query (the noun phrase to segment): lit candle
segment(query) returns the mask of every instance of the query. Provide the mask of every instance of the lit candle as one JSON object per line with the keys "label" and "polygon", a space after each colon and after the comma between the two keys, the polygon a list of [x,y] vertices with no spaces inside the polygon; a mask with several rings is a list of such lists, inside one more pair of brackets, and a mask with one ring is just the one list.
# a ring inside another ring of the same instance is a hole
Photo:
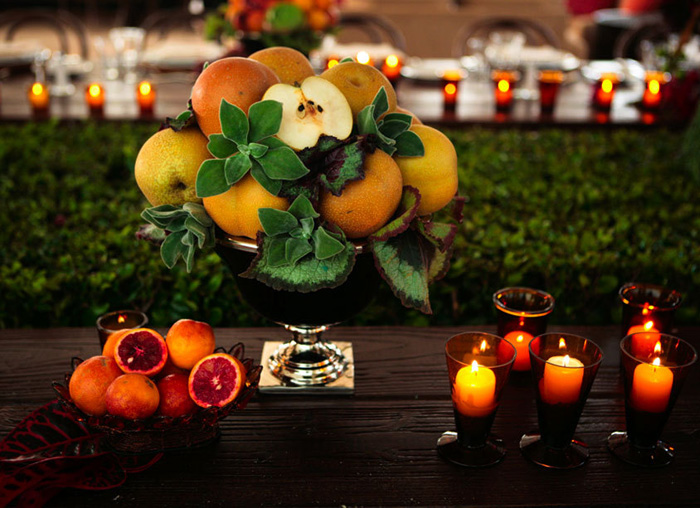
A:
{"label": "lit candle", "polygon": [[558,70],[541,70],[539,76],[540,105],[542,113],[549,114],[553,112],[559,88],[563,80],[563,72]]}
{"label": "lit candle", "polygon": [[515,76],[513,72],[507,71],[496,71],[493,75],[495,99],[497,111],[507,111],[511,108],[513,100],[513,93],[512,86],[515,80]]}
{"label": "lit candle", "polygon": [[138,328],[146,326],[148,322],[147,316],[142,312],[134,310],[125,310],[107,313],[101,316],[97,319],[97,329],[102,347],[111,334],[121,330]]}
{"label": "lit candle", "polygon": [[495,375],[491,369],[483,366],[479,366],[475,359],[471,365],[460,369],[457,374],[453,391],[453,401],[458,412],[463,415],[474,417],[483,417],[492,413],[496,407],[495,400],[495,394],[496,380]]}
{"label": "lit candle", "polygon": [[332,56],[326,59],[326,69],[330,69],[336,65],[340,62],[340,58],[336,56]]}
{"label": "lit candle", "polygon": [[652,355],[656,346],[660,339],[659,330],[655,329],[653,320],[648,320],[642,325],[637,325],[630,327],[627,334],[630,335],[635,334],[632,338],[631,351],[634,356],[645,358]]}
{"label": "lit candle", "polygon": [[393,83],[400,77],[400,73],[402,65],[401,59],[395,54],[391,54],[386,57],[382,66],[382,73],[386,76],[389,81]]}
{"label": "lit candle", "polygon": [[673,372],[668,368],[660,365],[660,358],[656,357],[651,364],[645,363],[640,364],[634,369],[632,387],[630,394],[630,400],[634,408],[640,411],[655,413],[660,413],[664,411],[668,405],[669,400],[673,383]]}
{"label": "lit candle", "polygon": [[645,77],[645,82],[646,84],[642,99],[642,104],[645,109],[657,109],[661,103],[662,95],[662,88],[666,81],[666,77],[663,72],[655,71],[647,71]]}
{"label": "lit candle", "polygon": [[105,99],[105,95],[104,90],[100,84],[93,83],[88,85],[86,89],[86,101],[91,111],[96,112],[101,112],[104,106]]}
{"label": "lit candle", "polygon": [[137,85],[137,100],[142,115],[149,115],[153,113],[155,98],[155,89],[151,83],[147,81],[143,81]]}
{"label": "lit candle", "polygon": [[50,102],[50,97],[48,87],[40,82],[35,82],[30,87],[28,93],[28,99],[35,113],[39,113],[48,111]]}
{"label": "lit candle", "polygon": [[594,105],[598,108],[605,110],[610,109],[615,94],[615,90],[618,82],[618,77],[614,74],[604,74],[598,81],[594,95]]}
{"label": "lit candle", "polygon": [[529,343],[533,338],[532,334],[522,331],[514,331],[507,334],[504,339],[513,345],[516,349],[517,355],[513,366],[513,370],[518,371],[525,371],[530,370]]}
{"label": "lit candle", "polygon": [[[579,398],[584,374],[583,364],[580,360],[571,357],[568,355],[550,357],[546,362],[543,379],[543,388],[541,391],[541,395],[544,402],[550,404],[569,404],[577,402]],[[562,338],[560,341],[560,349],[566,349],[566,344]]]}
{"label": "lit candle", "polygon": [[356,58],[357,62],[362,64],[369,65],[373,65],[373,62],[368,52],[364,51],[361,51],[357,53]]}
{"label": "lit candle", "polygon": [[444,72],[442,77],[443,81],[443,96],[445,109],[451,110],[455,110],[458,96],[459,84],[462,78],[462,74],[459,70],[453,69],[455,70],[449,70]]}

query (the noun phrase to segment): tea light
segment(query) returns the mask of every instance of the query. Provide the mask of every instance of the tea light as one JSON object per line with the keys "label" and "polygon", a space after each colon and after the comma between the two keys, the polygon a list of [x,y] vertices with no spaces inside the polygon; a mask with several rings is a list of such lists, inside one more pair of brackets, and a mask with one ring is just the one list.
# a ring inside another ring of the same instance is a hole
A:
{"label": "tea light", "polygon": [[87,85],[85,95],[86,101],[92,113],[102,113],[105,101],[105,95],[103,87],[100,84],[94,83]]}
{"label": "tea light", "polygon": [[[619,296],[623,306],[622,324],[621,331],[622,336],[637,333],[634,340],[630,343],[632,354],[640,354],[644,358],[648,358],[658,340],[658,333],[668,333],[672,331],[674,315],[682,300],[681,294],[674,290],[653,284],[641,283],[627,283],[620,288]],[[639,337],[640,332],[648,334]],[[644,350],[638,350],[641,344]]]}
{"label": "tea light", "polygon": [[550,114],[553,112],[556,100],[560,86],[563,81],[563,72],[559,70],[542,70],[539,74],[539,81],[540,101],[541,113]]}
{"label": "tea light", "polygon": [[[578,401],[583,380],[583,362],[566,354],[565,355],[553,356],[547,359],[544,371],[542,397],[543,401],[549,404],[570,404]],[[566,352],[566,341],[562,338],[559,343],[559,349]]]}
{"label": "tea light", "polygon": [[443,105],[446,110],[455,111],[458,97],[459,88],[459,84],[463,76],[461,71],[456,69],[448,70],[444,72],[442,77],[443,83]]}
{"label": "tea light", "polygon": [[137,94],[137,100],[140,109],[141,115],[149,115],[153,114],[155,100],[156,94],[154,86],[149,81],[143,81],[138,84],[136,92]]}
{"label": "tea light", "polygon": [[373,66],[374,64],[368,52],[366,51],[359,51],[356,55],[356,61],[361,64]]}
{"label": "tea light", "polygon": [[666,410],[670,397],[671,391],[673,384],[673,372],[668,368],[661,365],[661,361],[658,357],[653,360],[652,364],[644,363],[639,364],[634,370],[632,386],[630,394],[630,401],[636,410],[654,413],[660,413]]}
{"label": "tea light", "polygon": [[33,110],[35,114],[44,113],[48,112],[50,101],[50,96],[48,88],[46,85],[40,82],[35,82],[30,87],[28,91],[28,98]]}
{"label": "tea light", "polygon": [[645,88],[642,99],[642,104],[645,109],[650,110],[656,109],[660,106],[662,98],[662,89],[666,82],[666,74],[659,71],[647,71],[645,75]]}
{"label": "tea light", "polygon": [[337,65],[340,61],[340,57],[336,56],[332,56],[327,58],[325,66],[326,70],[331,68]]}
{"label": "tea light", "polygon": [[525,371],[530,370],[529,343],[533,338],[531,334],[524,331],[514,331],[507,334],[504,339],[512,344],[516,349],[517,355],[513,366],[513,370],[518,371]]}
{"label": "tea light", "polygon": [[402,62],[398,55],[390,54],[385,59],[381,69],[382,72],[393,85],[399,78],[402,65]]}
{"label": "tea light", "polygon": [[495,71],[492,76],[495,87],[494,88],[495,99],[497,111],[505,112],[511,110],[513,99],[513,84],[516,79],[515,73],[510,71]]}
{"label": "tea light", "polygon": [[637,325],[630,327],[627,334],[630,335],[635,334],[632,338],[631,348],[632,350],[632,354],[638,357],[647,357],[652,355],[656,346],[660,339],[659,330],[655,329],[653,320],[648,320],[642,325]]}
{"label": "tea light", "polygon": [[483,366],[479,366],[475,359],[471,365],[460,369],[457,374],[455,381],[453,396],[455,406],[460,414],[473,417],[483,417],[488,415],[494,411],[496,405],[495,400],[496,378],[492,370]]}
{"label": "tea light", "polygon": [[145,327],[148,323],[148,319],[144,312],[133,310],[121,310],[108,313],[101,316],[97,319],[96,324],[101,346],[103,346],[111,334],[121,330]]}
{"label": "tea light", "polygon": [[616,74],[609,73],[611,74],[603,74],[598,81],[595,88],[593,100],[594,106],[598,109],[605,110],[609,110],[611,106],[619,80]]}

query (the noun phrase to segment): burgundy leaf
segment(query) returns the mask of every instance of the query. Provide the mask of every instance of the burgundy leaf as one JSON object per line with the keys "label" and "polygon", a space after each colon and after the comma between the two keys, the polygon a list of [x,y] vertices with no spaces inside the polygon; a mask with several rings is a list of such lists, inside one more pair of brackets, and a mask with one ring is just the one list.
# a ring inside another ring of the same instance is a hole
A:
{"label": "burgundy leaf", "polygon": [[404,186],[401,201],[397,210],[394,215],[394,218],[369,237],[370,243],[381,241],[385,241],[406,231],[415,217],[421,200],[421,196],[418,190],[411,186]]}

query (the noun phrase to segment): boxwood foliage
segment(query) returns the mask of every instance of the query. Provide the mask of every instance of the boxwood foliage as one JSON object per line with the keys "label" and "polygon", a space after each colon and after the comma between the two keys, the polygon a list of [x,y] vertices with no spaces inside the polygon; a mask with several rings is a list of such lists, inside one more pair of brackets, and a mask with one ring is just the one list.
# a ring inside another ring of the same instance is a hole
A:
{"label": "boxwood foliage", "polygon": [[[432,286],[433,317],[404,309],[385,286],[372,304],[349,324],[464,325],[494,322],[495,316],[490,295],[501,286],[526,285],[549,290],[557,300],[551,322],[565,324],[609,324],[619,321],[620,309],[616,290],[627,281],[648,281],[677,288],[686,296],[677,317],[678,324],[700,323],[700,296],[691,290],[700,286],[700,203],[697,184],[689,178],[680,156],[683,135],[662,130],[639,131],[483,130],[447,131],[459,152],[460,192],[467,197],[465,220],[461,226],[452,267],[446,278]],[[0,327],[91,326],[100,313],[119,308],[146,309],[153,326],[166,326],[185,316],[221,326],[252,326],[269,324],[241,301],[229,271],[214,253],[199,257],[191,275],[181,265],[170,271],[162,264],[157,247],[134,238],[146,204],[133,179],[133,165],[140,146],[158,127],[152,124],[87,123],[48,123],[0,124],[0,201],[4,209],[0,221]]]}

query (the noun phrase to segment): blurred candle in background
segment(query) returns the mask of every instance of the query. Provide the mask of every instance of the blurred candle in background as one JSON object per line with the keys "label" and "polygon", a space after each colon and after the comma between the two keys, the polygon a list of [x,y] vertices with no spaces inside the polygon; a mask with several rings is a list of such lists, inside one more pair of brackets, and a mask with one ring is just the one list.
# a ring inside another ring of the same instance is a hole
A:
{"label": "blurred candle in background", "polygon": [[102,114],[104,106],[105,100],[105,95],[103,87],[100,84],[94,83],[87,85],[85,95],[87,103],[90,109],[91,114]]}
{"label": "blurred candle in background", "polygon": [[443,99],[444,109],[450,111],[455,111],[458,98],[459,89],[459,85],[463,77],[462,71],[458,69],[445,70],[442,75],[443,89]]}
{"label": "blurred candle in background", "polygon": [[647,71],[645,75],[645,88],[642,99],[643,108],[647,110],[653,110],[658,109],[661,103],[663,96],[662,94],[663,88],[667,81],[665,73],[658,71]]}
{"label": "blurred candle in background", "polygon": [[513,85],[516,80],[516,74],[512,71],[494,71],[492,78],[494,85],[494,89],[496,108],[498,112],[509,112],[513,103]]}
{"label": "blurred candle in background", "polygon": [[156,95],[154,86],[149,81],[142,81],[137,86],[136,95],[137,93],[137,101],[139,106],[140,112],[142,116],[149,116],[153,114]]}
{"label": "blurred candle in background", "polygon": [[564,77],[563,72],[559,70],[541,70],[539,73],[539,83],[540,99],[541,113],[546,115],[553,113],[559,89]]}
{"label": "blurred candle in background", "polygon": [[30,87],[28,91],[28,98],[35,115],[43,115],[48,113],[50,102],[50,95],[48,86],[40,82],[35,82]]}
{"label": "blurred candle in background", "polygon": [[402,65],[402,62],[399,56],[394,54],[389,54],[385,59],[381,71],[394,86],[400,77],[400,73]]}
{"label": "blurred candle in background", "polygon": [[619,79],[616,74],[608,73],[610,74],[602,74],[595,86],[593,98],[593,104],[595,108],[604,111],[608,111],[610,110],[615,93],[616,88],[619,82]]}
{"label": "blurred candle in background", "polygon": [[340,62],[340,58],[337,56],[331,56],[326,59],[326,64],[325,66],[326,70],[331,68],[338,64]]}
{"label": "blurred candle in background", "polygon": [[367,65],[373,65],[373,62],[368,52],[364,51],[359,51],[356,56],[356,61],[359,63]]}

